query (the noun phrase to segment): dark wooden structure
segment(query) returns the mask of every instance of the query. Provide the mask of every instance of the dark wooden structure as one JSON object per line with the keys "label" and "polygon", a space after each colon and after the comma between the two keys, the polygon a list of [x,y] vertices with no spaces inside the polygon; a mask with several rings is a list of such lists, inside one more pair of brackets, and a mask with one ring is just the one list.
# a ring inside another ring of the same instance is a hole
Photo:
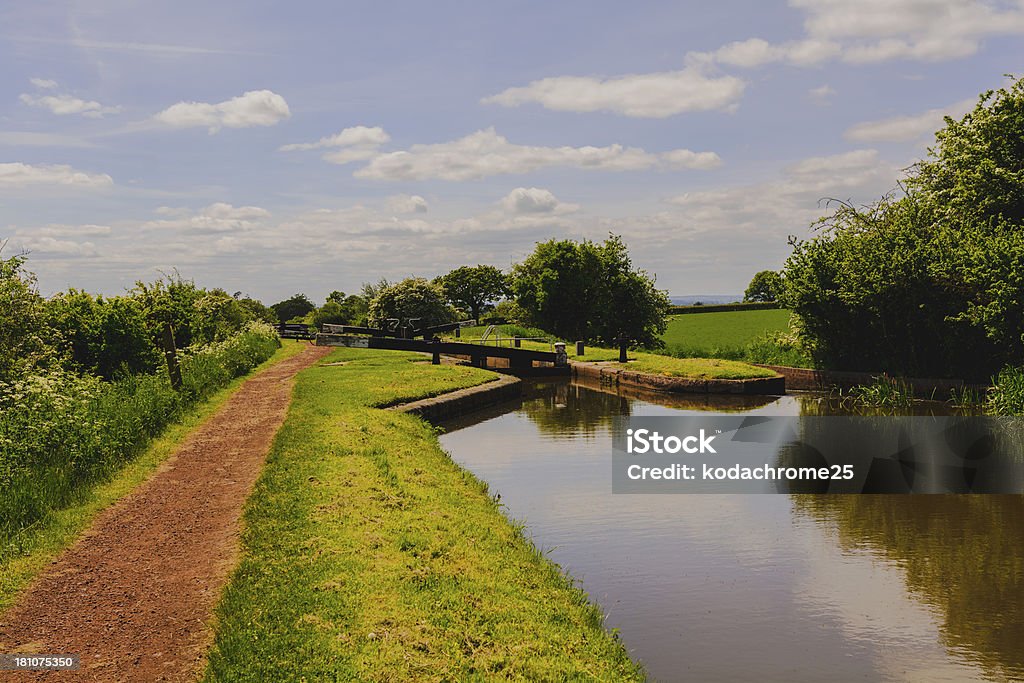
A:
{"label": "dark wooden structure", "polygon": [[[551,372],[566,374],[569,370],[564,354],[511,347],[491,346],[461,342],[443,341],[436,337],[429,340],[397,337],[373,336],[357,336],[328,332],[316,335],[316,344],[320,346],[332,346],[414,351],[432,354],[435,363],[439,362],[439,355],[468,356],[475,367],[487,367],[488,358],[503,358],[508,360],[509,366],[508,370],[513,374],[537,374],[533,371],[544,369],[534,367],[535,362],[550,364]],[[347,326],[329,326],[332,328],[343,327],[353,329]]]}
{"label": "dark wooden structure", "polygon": [[280,337],[286,339],[296,339],[311,340],[316,338],[316,333],[311,331],[309,326],[302,324],[290,324],[282,323],[277,326],[277,330]]}
{"label": "dark wooden structure", "polygon": [[455,331],[457,337],[461,328],[475,325],[477,321],[473,320],[434,325],[428,325],[418,318],[402,319],[387,319],[377,327],[370,327],[346,325],[326,324],[322,325],[322,332],[326,334],[358,334],[381,338],[390,338],[413,339],[420,337],[426,340],[430,340],[436,335],[444,332]]}

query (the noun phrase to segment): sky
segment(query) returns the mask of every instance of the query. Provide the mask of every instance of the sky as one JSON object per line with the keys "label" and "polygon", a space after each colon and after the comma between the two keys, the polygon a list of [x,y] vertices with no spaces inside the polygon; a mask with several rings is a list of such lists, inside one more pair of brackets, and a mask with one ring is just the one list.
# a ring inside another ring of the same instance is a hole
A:
{"label": "sky", "polygon": [[756,270],[781,268],[790,250],[788,237],[807,238],[828,197],[864,204],[894,190],[903,170],[925,155],[945,115],[960,116],[1024,65],[1024,0],[848,0],[608,2],[590,0],[551,2],[345,2],[39,0],[0,4],[0,241],[7,240],[2,257],[24,252],[45,296],[70,287],[111,295],[174,271],[201,284],[276,302],[300,291],[320,302],[331,290],[357,291],[362,282],[441,274],[459,265],[490,264],[508,269],[545,239],[624,237],[635,263],[673,295],[742,292]]}

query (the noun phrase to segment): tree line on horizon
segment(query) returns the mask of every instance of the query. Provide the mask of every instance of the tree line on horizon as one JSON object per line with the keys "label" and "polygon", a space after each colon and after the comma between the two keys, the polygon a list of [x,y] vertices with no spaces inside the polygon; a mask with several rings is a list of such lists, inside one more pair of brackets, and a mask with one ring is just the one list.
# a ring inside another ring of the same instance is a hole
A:
{"label": "tree line on horizon", "polygon": [[365,283],[357,295],[333,290],[319,308],[302,292],[270,306],[281,322],[304,323],[318,328],[324,324],[377,325],[388,319],[418,318],[432,325],[465,320],[508,322],[541,329],[562,339],[613,344],[624,333],[632,344],[647,347],[659,347],[671,304],[666,291],[657,289],[655,279],[645,271],[634,268],[625,243],[619,236],[611,235],[603,242],[552,239],[537,244],[531,254],[507,273],[491,265],[462,266],[435,278],[410,277],[396,282]]}

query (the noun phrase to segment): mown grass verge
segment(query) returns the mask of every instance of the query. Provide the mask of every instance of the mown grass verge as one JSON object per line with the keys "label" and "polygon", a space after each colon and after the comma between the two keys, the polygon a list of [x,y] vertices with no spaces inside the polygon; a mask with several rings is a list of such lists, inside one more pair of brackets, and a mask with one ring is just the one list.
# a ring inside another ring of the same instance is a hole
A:
{"label": "mown grass verge", "polygon": [[[679,358],[646,352],[630,351],[628,355],[629,360],[628,364],[618,366],[630,371],[668,376],[699,379],[746,379],[772,377],[777,376],[774,371],[733,360],[706,358]],[[570,354],[570,359],[590,362],[617,361],[619,356],[618,350],[598,348],[586,348],[584,356],[580,357]]]}
{"label": "mown grass verge", "polygon": [[246,509],[242,559],[218,607],[216,636],[205,677],[208,681],[264,680],[351,681],[481,680],[641,680],[643,675],[621,644],[604,630],[602,614],[579,588],[525,538],[521,527],[507,520],[483,483],[454,463],[440,447],[433,427],[412,416],[374,407],[484,383],[494,375],[476,368],[417,364],[420,354],[340,348],[324,362],[348,361],[342,366],[318,366],[299,373],[290,410]]}
{"label": "mown grass verge", "polygon": [[[9,607],[33,578],[86,530],[98,514],[147,480],[162,462],[168,458],[184,441],[189,434],[214,414],[243,383],[247,376],[239,376],[201,402],[184,411],[178,420],[169,426],[137,457],[129,462],[108,479],[78,489],[72,503],[66,507],[50,511],[32,526],[19,535],[17,552],[10,552],[0,555],[0,612]],[[267,360],[252,370],[256,372],[301,352],[305,345],[294,342],[283,342],[282,346]]]}

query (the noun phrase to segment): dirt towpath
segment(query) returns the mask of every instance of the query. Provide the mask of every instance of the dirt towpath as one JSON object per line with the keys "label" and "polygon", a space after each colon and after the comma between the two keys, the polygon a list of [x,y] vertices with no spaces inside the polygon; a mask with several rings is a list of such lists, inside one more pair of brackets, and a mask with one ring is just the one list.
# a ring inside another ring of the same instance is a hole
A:
{"label": "dirt towpath", "polygon": [[294,374],[323,357],[330,349],[312,346],[248,379],[226,403],[189,438],[146,484],[102,513],[82,538],[54,562],[7,613],[0,615],[0,653],[22,652],[76,654],[82,658],[80,670],[39,673],[0,672],[0,681],[23,681],[37,678],[65,681],[192,681],[199,674],[212,638],[211,616],[222,589],[238,560],[241,510],[259,475],[273,438],[283,422],[289,404]]}

